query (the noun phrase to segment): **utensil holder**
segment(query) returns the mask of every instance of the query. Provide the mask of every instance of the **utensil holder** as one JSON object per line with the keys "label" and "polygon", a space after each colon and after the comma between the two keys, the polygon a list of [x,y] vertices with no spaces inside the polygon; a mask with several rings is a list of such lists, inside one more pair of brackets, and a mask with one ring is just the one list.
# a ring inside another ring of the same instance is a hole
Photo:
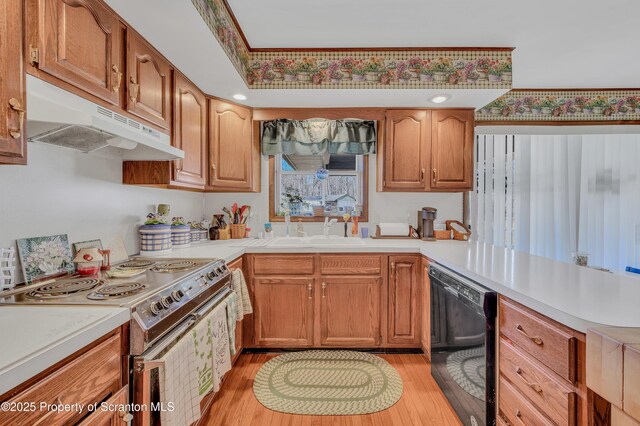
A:
{"label": "utensil holder", "polygon": [[219,229],[219,239],[222,240],[226,240],[230,239],[230,231],[228,227],[227,228],[223,228]]}
{"label": "utensil holder", "polygon": [[231,227],[231,238],[234,239],[241,239],[245,237],[246,231],[246,224],[233,224],[229,227]]}
{"label": "utensil holder", "polygon": [[12,248],[4,248],[0,249],[0,290],[7,290],[11,289],[15,287],[15,248],[11,247]]}

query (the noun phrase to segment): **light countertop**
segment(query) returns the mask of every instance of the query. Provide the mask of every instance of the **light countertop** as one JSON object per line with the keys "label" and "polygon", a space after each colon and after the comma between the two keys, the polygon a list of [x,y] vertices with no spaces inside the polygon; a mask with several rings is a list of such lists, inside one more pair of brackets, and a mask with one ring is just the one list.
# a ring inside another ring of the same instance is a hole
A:
{"label": "light countertop", "polygon": [[87,307],[1,306],[0,311],[0,339],[3,343],[0,352],[0,394],[5,393],[123,324],[129,321],[130,313],[128,308],[108,307]]}
{"label": "light countertop", "polygon": [[218,257],[230,261],[246,253],[355,253],[360,252],[421,253],[437,263],[531,308],[576,330],[586,332],[587,328],[595,326],[640,327],[640,279],[623,274],[615,274],[582,267],[491,245],[470,242],[448,241],[427,242],[418,240],[381,240],[365,239],[363,245],[345,246],[308,246],[291,248],[269,247],[269,240],[252,240],[203,241],[188,248],[175,250],[164,257]]}

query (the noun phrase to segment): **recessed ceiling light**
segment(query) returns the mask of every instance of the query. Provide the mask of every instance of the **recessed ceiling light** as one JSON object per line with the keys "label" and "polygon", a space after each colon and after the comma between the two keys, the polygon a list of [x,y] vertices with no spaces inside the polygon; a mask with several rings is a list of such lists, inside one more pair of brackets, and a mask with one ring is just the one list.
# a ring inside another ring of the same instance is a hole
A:
{"label": "recessed ceiling light", "polygon": [[435,95],[429,99],[430,102],[435,103],[442,103],[448,100],[451,97],[448,95]]}
{"label": "recessed ceiling light", "polygon": [[239,101],[243,101],[247,99],[247,96],[242,94],[236,94],[232,96],[234,99]]}

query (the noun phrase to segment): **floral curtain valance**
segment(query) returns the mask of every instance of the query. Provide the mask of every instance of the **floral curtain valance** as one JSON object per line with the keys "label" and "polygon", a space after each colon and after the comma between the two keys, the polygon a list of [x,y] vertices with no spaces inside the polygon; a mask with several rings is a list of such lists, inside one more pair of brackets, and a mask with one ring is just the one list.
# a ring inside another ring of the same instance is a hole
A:
{"label": "floral curtain valance", "polygon": [[262,147],[262,154],[267,155],[274,155],[278,154],[293,155],[352,154],[359,155],[374,154],[377,136],[375,122],[358,120],[334,120],[314,119],[301,121],[281,119],[263,122]]}

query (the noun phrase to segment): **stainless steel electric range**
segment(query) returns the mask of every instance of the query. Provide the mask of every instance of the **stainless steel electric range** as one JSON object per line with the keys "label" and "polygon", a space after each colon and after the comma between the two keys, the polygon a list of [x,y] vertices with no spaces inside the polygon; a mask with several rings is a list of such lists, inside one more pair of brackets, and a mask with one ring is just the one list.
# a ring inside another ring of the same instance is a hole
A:
{"label": "stainless steel electric range", "polygon": [[[125,274],[126,278],[113,278],[104,272],[91,277],[73,275],[0,293],[0,305],[14,304],[37,305],[84,305],[128,307],[131,311],[129,344],[130,360],[130,397],[133,403],[149,406],[158,401],[158,359],[179,340],[188,334],[197,321],[217,305],[230,292],[231,274],[224,261],[219,259],[197,259],[175,258],[170,259],[132,258],[112,267],[113,274]],[[136,424],[157,424],[157,412],[136,413]]]}

